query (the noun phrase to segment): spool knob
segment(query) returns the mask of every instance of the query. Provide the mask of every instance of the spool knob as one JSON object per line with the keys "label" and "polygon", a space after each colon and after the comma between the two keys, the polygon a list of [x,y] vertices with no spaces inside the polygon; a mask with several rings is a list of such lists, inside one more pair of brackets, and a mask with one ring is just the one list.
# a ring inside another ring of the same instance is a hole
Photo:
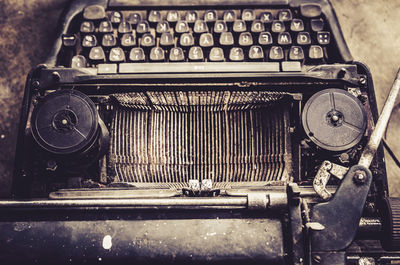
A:
{"label": "spool knob", "polygon": [[44,97],[33,110],[31,121],[31,130],[33,137],[39,146],[50,153],[62,155],[68,155],[83,151],[91,145],[97,137],[99,124],[99,116],[95,105],[89,97],[82,93],[75,90],[65,89],[53,92]]}
{"label": "spool knob", "polygon": [[341,89],[325,89],[314,94],[305,104],[302,114],[302,122],[304,130],[311,141],[318,146],[325,150],[338,152],[347,150],[358,144],[362,138],[366,129],[367,121],[365,110],[361,102],[355,97],[346,91]]}

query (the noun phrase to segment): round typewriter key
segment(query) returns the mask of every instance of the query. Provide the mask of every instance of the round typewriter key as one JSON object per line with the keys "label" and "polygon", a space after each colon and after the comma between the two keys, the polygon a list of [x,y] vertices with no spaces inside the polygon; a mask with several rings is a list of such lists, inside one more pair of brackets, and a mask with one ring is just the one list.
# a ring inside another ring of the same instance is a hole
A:
{"label": "round typewriter key", "polygon": [[231,23],[235,21],[236,19],[236,14],[234,10],[226,10],[223,15],[223,20],[228,23]]}
{"label": "round typewriter key", "polygon": [[81,55],[76,55],[72,58],[71,63],[71,68],[82,68],[87,66],[87,62],[85,57]]}
{"label": "round typewriter key", "polygon": [[186,33],[189,32],[189,28],[190,29],[188,24],[187,21],[181,21],[177,22],[177,23],[175,27],[175,32],[178,34]]}
{"label": "round typewriter key", "polygon": [[220,45],[225,46],[232,46],[234,43],[234,38],[232,32],[222,32],[220,36],[219,41]]}
{"label": "round typewriter key", "polygon": [[180,40],[179,42],[181,46],[187,48],[185,47],[190,47],[194,45],[194,36],[193,38],[192,34],[188,33],[185,33],[180,36]]}
{"label": "round typewriter key", "polygon": [[91,48],[89,55],[89,59],[94,63],[99,63],[104,62],[105,58],[106,58],[105,55],[104,51],[101,46],[98,46]]}
{"label": "round typewriter key", "polygon": [[99,26],[99,32],[102,33],[112,33],[113,31],[113,27],[111,22],[107,20],[106,21],[102,21]]}
{"label": "round typewriter key", "polygon": [[136,45],[136,41],[135,36],[131,33],[127,33],[123,35],[121,39],[121,46],[126,47],[124,48],[128,47],[131,47]]}
{"label": "round typewriter key", "polygon": [[302,113],[302,122],[304,130],[310,139],[318,146],[326,150],[333,151],[344,151],[353,147],[358,144],[365,132],[367,123],[366,114],[363,106],[359,100],[345,90],[337,89],[326,89],[314,94],[306,103]]}
{"label": "round typewriter key", "polygon": [[208,27],[206,23],[202,20],[196,20],[196,22],[195,22],[193,30],[195,34],[200,34],[208,32]]}
{"label": "round typewriter key", "polygon": [[290,26],[290,30],[294,32],[299,32],[304,31],[304,24],[302,20],[298,19],[293,19]]}
{"label": "round typewriter key", "polygon": [[142,17],[140,13],[132,13],[131,14],[130,13],[128,17],[128,21],[131,25],[135,25],[142,20]]}
{"label": "round typewriter key", "polygon": [[142,48],[136,47],[134,48],[132,48],[131,52],[130,50],[129,58],[131,61],[136,62],[145,61],[146,56]]}
{"label": "round typewriter key", "polygon": [[228,28],[226,22],[222,20],[218,20],[214,25],[214,33],[215,33],[219,34],[223,32],[227,32]]}
{"label": "round typewriter key", "polygon": [[84,8],[83,17],[84,19],[91,20],[100,20],[106,17],[106,15],[104,7],[100,5],[91,5]]}
{"label": "round typewriter key", "polygon": [[233,25],[233,29],[232,27],[233,32],[239,33],[241,32],[245,32],[246,30],[246,23],[242,20],[236,20]]}
{"label": "round typewriter key", "polygon": [[201,47],[197,46],[194,46],[190,48],[188,58],[192,61],[199,61],[204,59],[203,51]]}
{"label": "round typewriter key", "polygon": [[170,29],[168,21],[162,21],[158,22],[158,23],[156,27],[156,33],[160,34],[164,33],[169,32]]}
{"label": "round typewriter key", "polygon": [[110,20],[112,24],[116,25],[122,22],[123,18],[123,17],[122,13],[117,11],[113,11],[110,15]]}
{"label": "round typewriter key", "polygon": [[184,53],[182,49],[183,48],[177,47],[171,49],[169,55],[170,53],[169,60],[173,62],[180,61],[184,61],[185,57],[184,58]]}
{"label": "round typewriter key", "polygon": [[273,16],[271,12],[263,12],[260,14],[260,18],[261,22],[266,23],[271,23],[273,20]]}
{"label": "round typewriter key", "polygon": [[80,32],[83,34],[87,33],[91,33],[94,32],[95,28],[95,27],[92,21],[83,21],[81,24],[80,28]]}
{"label": "round typewriter key", "polygon": [[151,10],[148,16],[148,21],[151,23],[157,23],[161,21],[162,21],[162,15],[160,11],[156,10],[152,10],[152,12]]}
{"label": "round typewriter key", "polygon": [[151,49],[150,56],[150,60],[153,61],[161,61],[165,60],[165,56],[164,51],[162,48],[158,47],[154,47]]}
{"label": "round typewriter key", "polygon": [[185,19],[188,23],[192,24],[195,23],[195,22],[198,18],[198,13],[195,11],[190,10],[188,11],[187,11],[185,15]]}
{"label": "round typewriter key", "polygon": [[214,62],[223,61],[225,60],[223,49],[218,47],[213,47],[210,52],[209,56],[209,60]]}
{"label": "round typewriter key", "polygon": [[130,23],[124,20],[124,21],[121,22],[118,27],[118,33],[121,35],[126,33],[130,33],[132,32],[132,28]]}
{"label": "round typewriter key", "polygon": [[247,21],[254,21],[256,19],[256,15],[254,10],[250,9],[245,9],[244,11],[243,9],[242,16],[242,20]]}
{"label": "round typewriter key", "polygon": [[180,16],[177,10],[170,10],[169,12],[168,10],[167,17],[167,21],[171,23],[176,23],[180,18]]}
{"label": "round typewriter key", "polygon": [[242,48],[235,47],[230,50],[229,57],[230,61],[243,61],[244,59],[244,53]]}
{"label": "round typewriter key", "polygon": [[35,108],[32,114],[31,123],[31,129],[33,137],[39,146],[51,153],[65,155],[76,153],[90,147],[98,134],[99,118],[96,106],[90,98],[81,92],[74,90],[59,90],[44,97]]}
{"label": "round typewriter key", "polygon": [[206,12],[205,10],[204,17],[204,21],[208,23],[214,22],[216,21],[218,16],[217,17],[217,13],[216,10],[207,10]]}
{"label": "round typewriter key", "polygon": [[164,32],[166,33],[162,33],[160,39],[160,46],[166,47],[173,46],[174,44],[174,39],[173,35],[169,32]]}

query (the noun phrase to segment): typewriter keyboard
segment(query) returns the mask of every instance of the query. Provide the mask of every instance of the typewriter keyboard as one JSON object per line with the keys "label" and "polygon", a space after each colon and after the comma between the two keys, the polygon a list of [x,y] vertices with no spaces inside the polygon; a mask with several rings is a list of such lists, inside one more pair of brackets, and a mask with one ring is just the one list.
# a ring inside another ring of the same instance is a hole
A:
{"label": "typewriter keyboard", "polygon": [[[85,8],[77,24],[70,27],[69,33],[62,36],[63,50],[63,58],[69,58],[59,64],[72,68],[89,67],[96,67],[100,73],[172,72],[181,70],[204,71],[223,69],[222,71],[230,71],[265,70],[273,72],[282,71],[301,71],[301,66],[335,62],[335,44],[330,31],[319,6],[315,5],[292,9],[284,8],[266,9],[262,8],[222,9],[159,10],[105,10],[102,6],[93,5]],[[255,62],[248,65],[242,62]],[[225,62],[222,68],[220,62]]]}

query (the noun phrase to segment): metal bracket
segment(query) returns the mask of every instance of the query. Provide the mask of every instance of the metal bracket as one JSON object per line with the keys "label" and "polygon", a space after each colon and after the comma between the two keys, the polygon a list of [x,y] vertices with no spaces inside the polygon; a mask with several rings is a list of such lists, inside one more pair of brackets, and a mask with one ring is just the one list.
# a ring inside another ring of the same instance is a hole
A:
{"label": "metal bracket", "polygon": [[327,190],[326,186],[332,174],[336,177],[341,180],[347,172],[348,168],[331,162],[326,160],[321,165],[314,179],[313,183],[313,187],[317,194],[324,200],[329,200],[332,196],[332,194]]}

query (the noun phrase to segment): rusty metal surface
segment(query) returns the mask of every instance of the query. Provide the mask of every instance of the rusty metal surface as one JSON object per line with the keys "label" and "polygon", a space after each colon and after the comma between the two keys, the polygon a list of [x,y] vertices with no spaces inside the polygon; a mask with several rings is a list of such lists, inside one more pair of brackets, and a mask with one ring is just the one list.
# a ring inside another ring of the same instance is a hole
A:
{"label": "rusty metal surface", "polygon": [[318,170],[313,182],[313,187],[317,194],[324,200],[328,200],[332,197],[332,193],[328,191],[327,187],[326,187],[331,176],[332,175],[339,179],[343,179],[348,170],[348,168],[331,162],[327,160],[323,162]]}
{"label": "rusty metal surface", "polygon": [[326,200],[330,199],[332,195],[326,188],[326,186],[330,178],[330,172],[329,172],[332,167],[332,163],[328,161],[324,161],[320,167],[314,179],[313,184],[314,189],[319,196],[324,200]]}

